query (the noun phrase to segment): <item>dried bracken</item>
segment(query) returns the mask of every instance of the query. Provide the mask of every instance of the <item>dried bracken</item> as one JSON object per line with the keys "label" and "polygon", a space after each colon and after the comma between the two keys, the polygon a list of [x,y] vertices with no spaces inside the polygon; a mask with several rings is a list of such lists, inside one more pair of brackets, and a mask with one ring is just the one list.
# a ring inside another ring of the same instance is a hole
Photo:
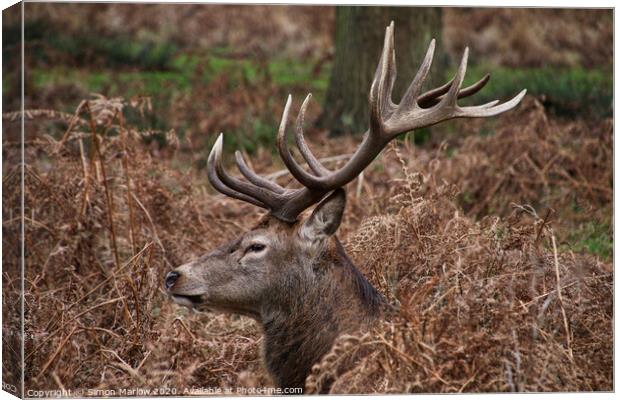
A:
{"label": "dried bracken", "polygon": [[[600,144],[579,126],[552,122],[554,128],[539,135],[533,119],[546,118],[543,110],[532,105],[520,113],[521,133],[529,142],[530,159],[534,148],[561,150],[561,159],[540,174],[520,168],[491,194],[477,221],[458,206],[459,193],[468,190],[483,198],[498,177],[489,171],[504,164],[489,152],[517,128],[512,116],[499,119],[497,135],[466,138],[452,159],[441,153],[394,145],[349,187],[349,207],[340,233],[350,254],[376,287],[401,308],[400,317],[380,323],[373,331],[342,337],[307,381],[310,391],[328,387],[335,393],[602,390],[612,390],[612,265],[591,255],[572,253],[558,241],[572,221],[570,212],[560,226],[534,203],[545,190],[561,193],[576,190],[583,203],[610,211],[611,146],[604,145],[610,136],[603,124]],[[254,207],[213,193],[204,172],[182,167],[178,153],[158,153],[143,142],[150,135],[125,124],[122,113],[136,102],[98,97],[77,111],[80,122],[67,131],[60,129],[57,138],[40,135],[26,146],[25,189],[25,219],[26,389],[90,389],[111,390],[146,388],[153,394],[191,394],[191,389],[271,386],[260,360],[261,334],[252,320],[235,316],[189,313],[168,301],[160,285],[165,272],[247,229],[259,218]],[[20,228],[19,199],[20,165],[6,164],[3,180],[3,297],[5,380],[18,377],[19,335],[11,330],[19,326],[20,256],[18,241]],[[353,141],[311,143],[321,157],[351,150]],[[252,165],[257,172],[280,175],[267,154]],[[5,164],[19,160],[19,147],[4,145]],[[584,176],[560,173],[575,164]],[[537,182],[521,192],[525,174]],[[466,149],[477,154],[475,161],[466,162]],[[492,203],[502,211],[503,217],[492,216]],[[576,136],[583,145],[570,145]],[[587,163],[582,154],[594,154]],[[477,187],[472,176],[482,177]],[[289,176],[277,179],[285,185]],[[99,152],[92,144],[96,136]]]}
{"label": "dried bracken", "polygon": [[536,202],[535,207],[570,208],[571,204],[580,207],[587,212],[587,208],[604,208],[612,203],[613,158],[612,151],[613,124],[611,119],[597,121],[596,125],[579,120],[570,122],[550,120],[538,99],[529,98],[515,113],[506,116],[504,124],[497,129],[497,134],[491,137],[469,136],[438,173],[439,177],[458,184],[460,192],[468,195],[468,213],[475,215],[485,215],[491,213],[507,215],[512,207],[509,203]]}
{"label": "dried bracken", "polygon": [[422,193],[410,198],[411,182],[407,180],[399,188],[404,194],[401,208],[393,214],[368,219],[348,243],[360,267],[370,276],[373,283],[400,302],[402,315],[395,320],[381,324],[374,331],[358,336],[343,336],[308,379],[308,389],[318,391],[330,384],[332,393],[369,393],[612,390],[612,297],[613,279],[611,267],[591,257],[556,253],[554,231],[539,218],[533,218],[519,208],[507,219],[488,217],[477,223],[462,216],[453,205],[454,193],[447,186],[413,185]]}

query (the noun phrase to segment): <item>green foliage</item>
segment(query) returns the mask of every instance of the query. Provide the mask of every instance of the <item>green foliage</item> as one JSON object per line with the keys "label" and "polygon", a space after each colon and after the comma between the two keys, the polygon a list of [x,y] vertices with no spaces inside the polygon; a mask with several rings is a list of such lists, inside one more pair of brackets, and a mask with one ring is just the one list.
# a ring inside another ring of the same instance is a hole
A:
{"label": "green foliage", "polygon": [[328,80],[327,74],[314,74],[313,69],[314,63],[311,61],[300,61],[292,59],[283,59],[269,62],[268,67],[270,75],[277,85],[285,87],[294,87],[301,86],[311,88],[316,91],[322,93],[327,90]]}
{"label": "green foliage", "polygon": [[519,69],[493,66],[474,65],[469,68],[464,86],[471,84],[481,77],[487,72],[491,71],[491,79],[484,89],[473,97],[477,100],[463,100],[462,104],[482,103],[497,99],[506,100],[517,94],[523,88],[527,89],[529,94],[541,96],[546,106],[553,112],[559,115],[589,115],[597,117],[612,116],[613,78],[611,70],[606,68],[589,70],[580,67],[570,68],[557,68],[553,67],[535,68],[523,68]]}
{"label": "green foliage", "polygon": [[227,151],[231,154],[236,150],[242,149],[251,154],[257,151],[261,147],[275,151],[275,142],[277,121],[265,121],[258,119],[247,119],[245,128],[235,132],[231,132],[227,137],[227,141],[225,144]]}
{"label": "green foliage", "polygon": [[[167,70],[147,70],[125,71],[114,68],[88,69],[66,67],[38,68],[34,67],[29,70],[30,91],[49,90],[62,86],[75,86],[82,97],[75,99],[75,103],[65,102],[59,106],[63,111],[72,112],[75,104],[90,93],[102,93],[109,97],[120,96],[127,98],[138,95],[151,96],[153,108],[159,111],[142,116],[135,112],[129,112],[127,116],[128,122],[140,128],[166,131],[173,127],[182,138],[186,128],[192,121],[183,122],[181,126],[170,126],[167,110],[171,110],[176,101],[181,97],[194,97],[194,91],[204,90],[210,82],[223,78],[230,92],[240,85],[250,87],[258,85],[266,85],[275,86],[275,90],[282,93],[282,100],[287,93],[312,92],[315,97],[314,102],[320,104],[328,82],[328,72],[325,68],[318,73],[313,73],[313,61],[292,59],[275,59],[268,61],[252,59],[239,59],[227,56],[221,48],[207,54],[200,55],[181,53],[169,60]],[[277,124],[273,115],[257,115],[250,113],[243,117],[242,128],[227,132],[228,142],[251,153],[260,145],[272,147],[275,140],[275,128]],[[6,83],[3,87],[4,94],[10,89]],[[188,104],[187,107],[203,107],[199,104]],[[267,103],[275,100],[266,98]]]}
{"label": "green foliage", "polygon": [[569,237],[570,247],[573,251],[581,252],[585,251],[598,256],[606,260],[611,260],[613,253],[613,239],[609,223],[602,222],[604,223],[592,221],[581,226],[580,229],[573,231]]}
{"label": "green foliage", "polygon": [[417,130],[416,130],[413,135],[413,140],[414,144],[418,145],[422,145],[430,140],[431,136],[431,129],[427,128],[422,128]]}
{"label": "green foliage", "polygon": [[463,191],[459,196],[460,203],[462,203],[465,209],[474,204],[476,200],[473,194],[474,193],[472,193],[468,191]]}
{"label": "green foliage", "polygon": [[[82,98],[92,92],[128,98],[137,95],[151,96],[154,109],[158,110],[158,115],[149,115],[145,118],[136,114],[128,116],[129,122],[139,127],[166,130],[174,127],[180,136],[184,135],[185,126],[177,126],[193,122],[177,122],[170,127],[170,119],[165,110],[171,110],[179,98],[190,98],[216,80],[222,80],[230,92],[241,85],[248,87],[270,85],[283,98],[289,93],[300,96],[312,91],[315,104],[321,104],[328,85],[329,66],[315,70],[315,60],[286,58],[266,59],[240,58],[227,48],[213,48],[206,53],[178,52],[175,43],[163,43],[120,36],[95,38],[84,35],[67,35],[58,31],[50,32],[35,21],[29,24],[28,38],[40,41],[44,38],[45,47],[54,49],[56,54],[67,54],[79,64],[49,63],[47,51],[37,50],[42,46],[34,46],[31,56],[47,62],[42,64],[34,62],[28,72],[29,90],[52,89],[59,86],[77,87]],[[471,84],[488,70],[493,72],[492,79],[485,88],[472,99],[463,99],[462,104],[477,104],[496,99],[505,100],[515,95],[522,88],[528,88],[528,93],[543,97],[550,110],[560,114],[588,114],[598,117],[612,115],[612,75],[608,69],[586,70],[582,68],[558,69],[553,67],[522,69],[474,65],[469,68],[465,85]],[[275,116],[269,115],[248,115],[238,132],[229,132],[229,136],[238,136],[237,142],[248,151],[254,151],[257,144],[273,145],[273,129]],[[431,136],[431,129],[422,129],[409,136],[417,146],[425,144]],[[61,106],[70,113],[75,105],[65,100]],[[8,78],[3,87],[3,94],[7,95],[11,88]],[[448,122],[439,129],[450,132],[454,127]],[[484,124],[482,135],[493,131],[492,126]],[[14,35],[9,31],[4,41],[8,44]],[[346,125],[350,116],[341,116]],[[247,137],[247,132],[254,132],[253,137]],[[191,109],[199,105],[187,104]],[[48,64],[65,66],[49,67]]]}
{"label": "green foliage", "polygon": [[432,128],[421,128],[414,131],[410,131],[397,136],[396,140],[409,141],[409,142],[419,146],[423,145],[431,139],[432,135]]}
{"label": "green foliage", "polygon": [[[35,65],[53,65],[68,57],[73,65],[84,67],[95,65],[100,65],[111,68],[138,68],[142,70],[158,70],[171,68],[171,63],[179,48],[175,43],[150,39],[146,40],[136,40],[134,36],[116,34],[112,35],[102,35],[88,30],[75,34],[65,33],[63,29],[51,26],[42,21],[28,21],[25,27],[25,34],[28,53],[31,62]],[[3,40],[4,44],[12,44],[17,38],[14,31],[14,27],[9,27],[7,31],[8,37]],[[28,45],[35,42],[36,46]]]}
{"label": "green foliage", "polygon": [[[32,69],[29,73],[29,78],[32,83],[32,90],[51,89],[55,87],[75,85],[84,97],[89,93],[104,93],[110,97],[119,96],[126,98],[139,95],[145,95],[152,96],[154,109],[159,110],[169,109],[175,97],[182,93],[187,93],[191,88],[191,80],[188,75],[172,71],[119,72],[108,70],[91,71],[62,67],[43,69]],[[148,114],[144,117],[135,112],[128,112],[127,119],[129,123],[144,129],[167,130],[172,128],[166,121],[166,113]],[[80,99],[75,99],[74,103],[66,103],[61,105],[63,111],[72,112]]]}

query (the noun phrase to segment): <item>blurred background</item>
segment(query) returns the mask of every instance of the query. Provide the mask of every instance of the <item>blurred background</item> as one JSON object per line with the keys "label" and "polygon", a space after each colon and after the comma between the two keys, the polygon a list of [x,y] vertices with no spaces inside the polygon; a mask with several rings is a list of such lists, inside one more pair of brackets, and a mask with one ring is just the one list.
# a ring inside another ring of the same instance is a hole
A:
{"label": "blurred background", "polygon": [[[366,126],[366,94],[380,54],[384,27],[393,19],[396,23],[396,47],[399,75],[395,92],[397,98],[412,77],[432,36],[439,41],[430,80],[439,85],[451,76],[466,45],[471,47],[466,85],[480,78],[485,72],[492,72],[491,82],[477,98],[479,102],[510,97],[524,87],[552,112],[560,116],[606,117],[612,114],[612,10],[363,7],[182,5],[85,4],[31,3],[26,5],[25,25],[26,49],[26,109],[54,109],[73,113],[80,100],[94,93],[127,99],[147,95],[150,99],[148,112],[128,116],[130,122],[142,128],[164,132],[174,129],[181,139],[183,148],[202,149],[220,130],[227,133],[230,143],[253,151],[258,144],[270,145],[287,93],[299,100],[311,91],[315,98],[310,111],[317,128],[337,132],[363,132]],[[5,55],[3,94],[5,111],[19,108],[19,84],[18,73],[20,29],[18,14],[4,13],[3,50]],[[164,134],[155,135],[159,145],[165,145]],[[417,133],[419,143],[426,137],[424,132]]]}

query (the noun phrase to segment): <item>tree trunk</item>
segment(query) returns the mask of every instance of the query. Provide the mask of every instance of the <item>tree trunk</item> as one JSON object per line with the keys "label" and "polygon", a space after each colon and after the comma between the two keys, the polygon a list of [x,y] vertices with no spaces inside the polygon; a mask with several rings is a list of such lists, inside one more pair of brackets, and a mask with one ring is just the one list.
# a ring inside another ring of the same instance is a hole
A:
{"label": "tree trunk", "polygon": [[398,74],[393,94],[394,101],[398,101],[413,78],[424,56],[431,39],[435,38],[437,42],[433,65],[427,81],[441,84],[446,60],[441,38],[442,28],[441,19],[442,15],[441,8],[348,6],[336,8],[335,53],[330,82],[323,106],[323,110],[317,122],[318,128],[327,129],[333,134],[365,132],[368,125],[368,93],[381,53],[386,28],[393,19],[395,26],[396,65]]}

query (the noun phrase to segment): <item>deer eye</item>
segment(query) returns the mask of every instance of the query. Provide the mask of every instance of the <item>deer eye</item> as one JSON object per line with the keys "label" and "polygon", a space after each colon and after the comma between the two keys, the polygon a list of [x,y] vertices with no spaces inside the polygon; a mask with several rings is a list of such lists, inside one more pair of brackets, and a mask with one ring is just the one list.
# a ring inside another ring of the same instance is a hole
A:
{"label": "deer eye", "polygon": [[251,244],[247,249],[246,252],[259,252],[265,249],[267,247],[263,244],[259,243],[253,243],[255,244]]}

